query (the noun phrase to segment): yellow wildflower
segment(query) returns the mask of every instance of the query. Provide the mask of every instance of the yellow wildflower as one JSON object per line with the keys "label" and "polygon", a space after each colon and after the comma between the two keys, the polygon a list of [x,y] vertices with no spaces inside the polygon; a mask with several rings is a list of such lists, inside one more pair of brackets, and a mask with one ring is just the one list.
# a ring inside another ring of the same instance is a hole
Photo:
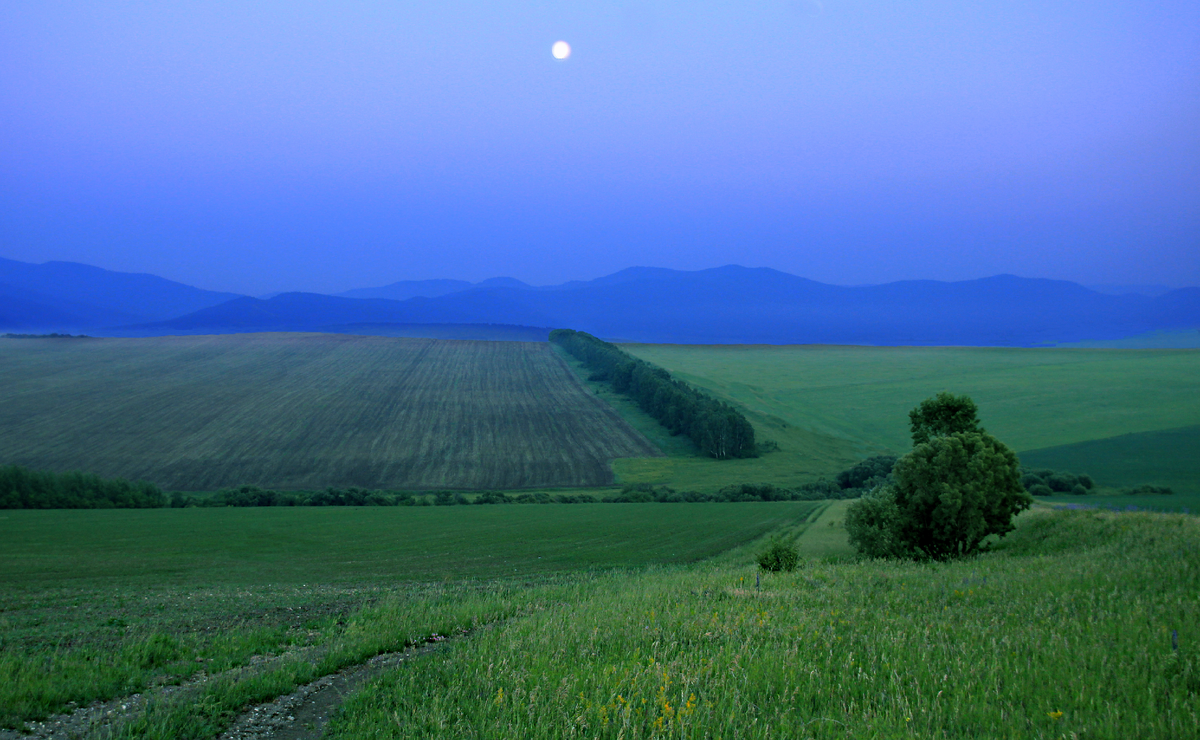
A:
{"label": "yellow wildflower", "polygon": [[1064,713],[1061,711],[1053,711],[1047,713],[1050,718],[1056,720],[1060,719]]}

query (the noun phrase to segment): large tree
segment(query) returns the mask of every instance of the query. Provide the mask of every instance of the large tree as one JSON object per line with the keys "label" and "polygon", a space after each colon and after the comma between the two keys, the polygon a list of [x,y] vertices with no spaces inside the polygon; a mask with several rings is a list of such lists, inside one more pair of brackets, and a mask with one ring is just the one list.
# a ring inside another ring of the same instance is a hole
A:
{"label": "large tree", "polygon": [[911,432],[914,446],[928,442],[934,438],[957,433],[984,432],[977,418],[978,409],[973,400],[966,395],[958,396],[944,391],[923,401],[909,413]]}
{"label": "large tree", "polygon": [[897,512],[896,533],[898,540],[914,552],[935,559],[944,559],[975,552],[987,536],[1005,534],[1013,529],[1012,517],[1032,504],[1032,498],[1021,484],[1018,458],[1008,447],[991,435],[980,432],[966,432],[937,437],[917,446],[897,462],[893,472]]}
{"label": "large tree", "polygon": [[874,557],[905,556],[944,559],[976,552],[989,535],[1003,535],[1013,529],[1012,517],[1032,504],[1032,499],[1020,481],[1019,461],[1010,449],[979,426],[975,404],[969,397],[942,393],[923,402],[910,413],[915,449],[895,462],[890,482],[850,506],[844,519],[852,542],[863,554]]}

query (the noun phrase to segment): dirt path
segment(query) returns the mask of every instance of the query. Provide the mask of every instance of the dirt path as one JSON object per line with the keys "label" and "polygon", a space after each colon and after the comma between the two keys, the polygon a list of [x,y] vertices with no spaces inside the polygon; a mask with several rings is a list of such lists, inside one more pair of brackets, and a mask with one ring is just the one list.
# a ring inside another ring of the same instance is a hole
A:
{"label": "dirt path", "polygon": [[412,647],[405,651],[380,655],[366,662],[323,677],[271,702],[252,707],[219,740],[319,740],[334,710],[341,704],[345,697],[363,683],[408,660],[432,652],[441,646],[436,641]]}
{"label": "dirt path", "polygon": [[[347,695],[365,682],[409,660],[436,651],[447,638],[437,635],[403,651],[381,654],[367,661],[322,677],[270,702],[251,707],[221,736],[219,740],[318,740],[333,713]],[[0,729],[0,740],[78,740],[101,736],[138,716],[150,701],[195,691],[211,680],[236,674],[248,675],[274,664],[286,656],[275,656],[214,676],[201,675],[181,685],[159,687],[140,693],[82,707],[68,714],[55,715],[43,721],[27,723],[29,732]]]}

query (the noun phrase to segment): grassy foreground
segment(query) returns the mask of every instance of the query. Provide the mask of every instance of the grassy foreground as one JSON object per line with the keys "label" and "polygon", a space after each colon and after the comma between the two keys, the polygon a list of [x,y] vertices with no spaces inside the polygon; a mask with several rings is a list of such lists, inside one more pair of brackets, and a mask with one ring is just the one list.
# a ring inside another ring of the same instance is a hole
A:
{"label": "grassy foreground", "polygon": [[609,505],[0,511],[0,728],[97,700],[129,695],[153,686],[206,680],[197,691],[149,708],[127,731],[129,737],[212,737],[245,705],[271,698],[337,669],[419,641],[576,600],[598,572],[693,561],[715,555],[780,527],[795,529],[824,509],[818,501],[768,504],[631,504]]}
{"label": "grassy foreground", "polygon": [[764,577],[760,589],[744,560],[607,577],[579,594],[579,600],[536,613],[463,641],[444,653],[384,676],[350,698],[332,727],[331,738],[484,737],[719,738],[1184,738],[1200,734],[1200,530],[1198,519],[1179,515],[1046,511],[1031,512],[999,551],[949,566],[888,562],[808,564],[793,574]]}

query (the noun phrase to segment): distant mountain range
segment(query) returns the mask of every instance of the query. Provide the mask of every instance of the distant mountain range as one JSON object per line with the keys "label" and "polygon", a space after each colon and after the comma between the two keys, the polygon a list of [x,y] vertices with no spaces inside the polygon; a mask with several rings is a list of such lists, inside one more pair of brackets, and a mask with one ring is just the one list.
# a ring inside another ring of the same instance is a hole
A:
{"label": "distant mountain range", "polygon": [[720,343],[1027,346],[1051,343],[1121,338],[1152,331],[1200,327],[1200,288],[1184,288],[1156,296],[1101,293],[1070,282],[1004,275],[962,282],[906,281],[873,286],[846,287],[824,284],[770,269],[731,266],[691,272],[637,266],[599,279],[538,288],[507,277],[475,284],[452,280],[406,281],[335,296],[288,292],[264,299],[206,291],[148,275],[133,275],[66,263],[27,264],[0,259],[0,331],[78,331],[111,336],[228,333],[259,331],[322,331],[410,336],[464,336],[543,337],[547,327],[570,327],[615,340],[661,343]]}
{"label": "distant mountain range", "polygon": [[152,275],[116,272],[77,263],[59,262],[33,264],[0,258],[0,327],[6,330],[51,328],[90,329],[166,320],[239,298],[237,294],[203,290]]}

